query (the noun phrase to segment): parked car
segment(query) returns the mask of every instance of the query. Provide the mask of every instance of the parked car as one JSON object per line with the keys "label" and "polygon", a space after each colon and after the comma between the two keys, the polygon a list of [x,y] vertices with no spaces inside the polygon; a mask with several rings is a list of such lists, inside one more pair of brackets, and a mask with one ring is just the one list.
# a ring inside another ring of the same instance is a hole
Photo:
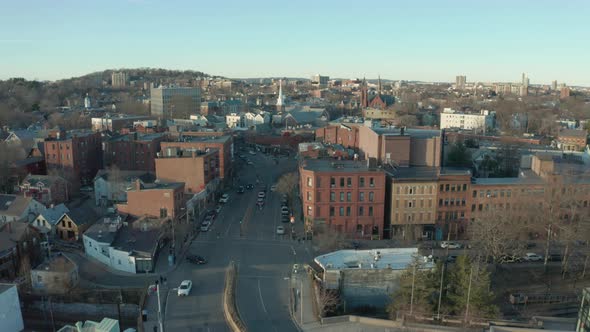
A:
{"label": "parked car", "polygon": [[219,203],[227,203],[229,200],[229,194],[223,194],[219,200]]}
{"label": "parked car", "polygon": [[254,186],[251,184],[247,184],[246,187],[247,190],[252,190]]}
{"label": "parked car", "polygon": [[211,224],[210,222],[205,222],[205,221],[201,223],[201,227],[200,228],[201,232],[205,232],[209,231]]}
{"label": "parked car", "polygon": [[265,198],[266,195],[265,192],[261,191],[258,193],[258,198]]}
{"label": "parked car", "polygon": [[284,235],[285,233],[285,228],[282,226],[277,226],[276,230],[276,234],[279,235]]}
{"label": "parked car", "polygon": [[238,191],[237,189],[237,193],[241,194],[245,192],[245,188],[243,186],[239,186]]}
{"label": "parked car", "polygon": [[222,205],[217,205],[215,209],[216,213],[220,213],[221,209],[222,209]]}
{"label": "parked car", "polygon": [[289,213],[289,208],[286,206],[282,206],[281,209],[281,214],[284,215],[288,215]]}
{"label": "parked car", "polygon": [[276,191],[277,187],[276,185],[272,185],[270,189],[272,192]]}
{"label": "parked car", "polygon": [[256,155],[256,152],[252,151],[247,152],[251,155]]}
{"label": "parked car", "polygon": [[206,215],[203,221],[203,223],[207,223],[212,224],[212,223],[214,219],[212,215],[208,214],[209,215]]}
{"label": "parked car", "polygon": [[533,262],[542,261],[544,257],[535,253],[526,253],[523,257],[522,259],[525,261],[529,262]]}
{"label": "parked car", "polygon": [[247,160],[247,164],[249,165],[253,165],[254,164],[251,160]]}
{"label": "parked car", "polygon": [[462,245],[460,243],[451,241],[442,241],[440,245],[441,248],[446,249],[446,248],[451,249],[458,249],[462,248]]}
{"label": "parked car", "polygon": [[448,257],[447,255],[446,262],[449,263],[455,263],[458,257],[457,255],[449,255]]}
{"label": "parked car", "polygon": [[188,255],[186,258],[189,262],[200,265],[205,264],[208,262],[202,257],[198,255]]}
{"label": "parked car", "polygon": [[257,200],[257,204],[260,208],[261,207],[264,205],[264,198],[258,198]]}
{"label": "parked car", "polygon": [[558,262],[563,260],[563,258],[562,254],[558,253],[550,253],[548,256],[548,260],[551,261]]}
{"label": "parked car", "polygon": [[178,288],[178,296],[187,296],[189,295],[192,288],[192,281],[188,280],[183,280]]}
{"label": "parked car", "polygon": [[290,222],[290,219],[288,215],[283,214],[281,217],[281,222],[286,223]]}

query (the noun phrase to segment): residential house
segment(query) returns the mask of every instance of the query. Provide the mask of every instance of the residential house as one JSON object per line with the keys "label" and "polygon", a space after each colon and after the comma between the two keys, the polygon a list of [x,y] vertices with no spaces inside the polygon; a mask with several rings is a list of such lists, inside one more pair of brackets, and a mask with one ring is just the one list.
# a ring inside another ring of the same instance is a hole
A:
{"label": "residential house", "polygon": [[2,331],[9,332],[19,332],[24,330],[24,326],[17,287],[15,284],[0,284],[0,326],[2,327]]}
{"label": "residential house", "polygon": [[46,261],[31,270],[31,284],[33,289],[44,293],[61,294],[68,292],[79,284],[78,265],[62,253],[58,253],[48,258]]}
{"label": "residential house", "polygon": [[12,280],[16,277],[17,273],[19,264],[17,253],[17,246],[16,242],[12,240],[10,235],[5,232],[0,232],[0,280]]}
{"label": "residential house", "polygon": [[587,144],[587,138],[588,134],[586,130],[566,129],[561,129],[556,140],[556,144],[559,149],[565,151],[583,151]]}
{"label": "residential house", "polygon": [[240,113],[231,113],[227,115],[226,116],[226,123],[228,128],[233,129],[242,129],[247,128],[245,124],[244,114]]}
{"label": "residential house", "polygon": [[197,115],[190,115],[189,118],[193,123],[196,126],[204,127],[208,126],[209,123],[207,117],[203,115],[199,114],[195,114]]}
{"label": "residential house", "polygon": [[14,221],[31,221],[41,212],[45,211],[46,207],[31,197],[25,197],[16,195],[0,194],[0,223],[4,223]]}
{"label": "residential house", "polygon": [[48,208],[44,211],[39,214],[30,224],[39,231],[43,235],[47,237],[53,237],[56,233],[56,226],[58,222],[65,213],[69,212],[69,210],[64,204],[60,204],[53,207]]}
{"label": "residential house", "polygon": [[69,192],[67,180],[59,176],[45,175],[29,175],[18,185],[18,191],[25,197],[32,197],[37,201],[47,206],[55,204],[66,203],[69,199]]}
{"label": "residential house", "polygon": [[123,202],[127,201],[127,190],[135,184],[136,180],[139,180],[143,185],[153,183],[156,179],[155,174],[145,171],[134,171],[108,170],[99,170],[94,180],[94,188],[95,202],[97,206],[109,206],[115,203]]}
{"label": "residential house", "polygon": [[16,260],[16,271],[20,271],[27,275],[31,266],[35,266],[42,258],[42,254],[40,250],[40,235],[38,231],[27,223],[19,222],[11,222],[4,224],[0,230],[0,233],[7,234],[9,239],[16,244],[15,248]]}
{"label": "residential house", "polygon": [[306,106],[287,106],[286,109],[286,114],[282,120],[282,125],[289,127],[307,126],[311,126],[315,127],[323,125],[329,120],[329,114],[325,108]]}
{"label": "residential house", "polygon": [[93,224],[99,219],[95,212],[91,209],[75,208],[64,214],[58,221],[56,225],[56,236],[60,239],[66,241],[77,241],[82,238],[82,234]]}

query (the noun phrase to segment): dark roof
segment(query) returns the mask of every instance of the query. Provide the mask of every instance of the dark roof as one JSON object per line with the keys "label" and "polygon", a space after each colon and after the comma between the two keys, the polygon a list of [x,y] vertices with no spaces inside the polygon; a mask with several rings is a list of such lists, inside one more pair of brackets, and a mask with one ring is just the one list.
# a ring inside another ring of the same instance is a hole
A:
{"label": "dark roof", "polygon": [[[111,245],[115,249],[128,252],[133,252],[134,256],[145,257],[152,257],[152,253],[154,253],[158,245],[161,234],[162,234],[160,228],[153,228],[143,231],[142,231],[140,227],[125,226],[120,228],[115,239]],[[141,222],[140,220],[135,222]]]}
{"label": "dark roof", "polygon": [[92,239],[98,242],[107,243],[111,244],[114,240],[117,235],[118,231],[113,233],[109,228],[110,224],[101,222],[95,224],[91,226],[84,232],[84,236]]}
{"label": "dark roof", "polygon": [[58,176],[46,175],[28,175],[23,181],[24,184],[24,182],[28,182],[30,186],[34,186],[36,187],[40,183],[47,187],[51,186],[54,182],[61,180],[65,182],[66,181],[62,178]]}
{"label": "dark roof", "polygon": [[[78,226],[86,224],[91,224],[97,221],[99,217],[94,210],[90,208],[85,208],[79,207],[77,208],[73,208],[68,212],[64,214],[68,216],[72,221],[76,223]],[[61,219],[59,220],[63,219],[63,215]]]}
{"label": "dark roof", "polygon": [[42,271],[59,272],[69,272],[76,268],[77,265],[70,259],[66,256],[60,253],[57,253],[47,260],[37,266],[34,270]]}
{"label": "dark roof", "polygon": [[15,195],[4,194],[0,194],[0,211],[6,211],[12,204],[15,201],[17,196]]}
{"label": "dark roof", "polygon": [[568,129],[561,129],[559,132],[559,137],[578,137],[583,138],[587,137],[587,132],[586,130]]}
{"label": "dark roof", "polygon": [[25,234],[27,233],[27,231],[31,229],[29,224],[23,222],[16,221],[12,222],[9,222],[3,225],[2,228],[2,232],[8,234],[11,240],[15,241],[16,242],[20,242]]}
{"label": "dark roof", "polygon": [[39,214],[48,222],[53,225],[55,225],[63,215],[65,213],[69,211],[69,210],[63,203],[57,205],[52,208],[49,208]]}

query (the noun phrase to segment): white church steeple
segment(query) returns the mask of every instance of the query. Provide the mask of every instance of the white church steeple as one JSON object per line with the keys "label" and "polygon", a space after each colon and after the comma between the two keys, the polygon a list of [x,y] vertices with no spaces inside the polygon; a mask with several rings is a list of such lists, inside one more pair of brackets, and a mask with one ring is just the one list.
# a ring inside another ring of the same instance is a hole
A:
{"label": "white church steeple", "polygon": [[282,78],[279,82],[279,91],[276,106],[278,112],[282,112],[284,109],[284,97],[282,91]]}

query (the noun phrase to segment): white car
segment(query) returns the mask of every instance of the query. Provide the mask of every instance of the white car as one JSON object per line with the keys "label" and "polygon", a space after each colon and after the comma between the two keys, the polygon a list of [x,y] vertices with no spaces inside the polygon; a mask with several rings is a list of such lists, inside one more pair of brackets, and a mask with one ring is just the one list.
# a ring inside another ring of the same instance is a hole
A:
{"label": "white car", "polygon": [[524,261],[534,262],[541,261],[543,260],[543,256],[539,255],[535,253],[526,253],[523,258]]}
{"label": "white car", "polygon": [[256,155],[256,152],[252,151],[249,151],[249,154],[252,155]]}
{"label": "white car", "polygon": [[219,200],[219,203],[227,203],[229,199],[229,194],[223,194]]}
{"label": "white car", "polygon": [[215,213],[220,213],[220,212],[222,208],[222,206],[220,205],[218,205],[215,210],[217,212]]}
{"label": "white car", "polygon": [[185,281],[182,281],[179,287],[177,292],[178,296],[187,296],[189,295],[192,288],[192,281],[188,280],[183,280]]}
{"label": "white car", "polygon": [[277,187],[276,185],[272,185],[270,189],[272,192],[276,191]]}
{"label": "white car", "polygon": [[209,231],[211,224],[210,222],[204,221],[201,225],[200,230],[202,231],[200,232],[205,232]]}
{"label": "white car", "polygon": [[261,190],[258,194],[258,198],[265,198],[266,194],[262,191]]}
{"label": "white car", "polygon": [[289,214],[289,210],[287,206],[283,206],[282,205],[281,212],[283,215],[287,215]]}
{"label": "white car", "polygon": [[458,249],[462,248],[462,246],[461,244],[457,242],[447,241],[443,241],[442,243],[441,241],[440,247],[446,249],[446,248],[451,249]]}
{"label": "white car", "polygon": [[285,233],[285,228],[282,226],[277,226],[276,230],[276,234],[279,235],[284,235]]}

